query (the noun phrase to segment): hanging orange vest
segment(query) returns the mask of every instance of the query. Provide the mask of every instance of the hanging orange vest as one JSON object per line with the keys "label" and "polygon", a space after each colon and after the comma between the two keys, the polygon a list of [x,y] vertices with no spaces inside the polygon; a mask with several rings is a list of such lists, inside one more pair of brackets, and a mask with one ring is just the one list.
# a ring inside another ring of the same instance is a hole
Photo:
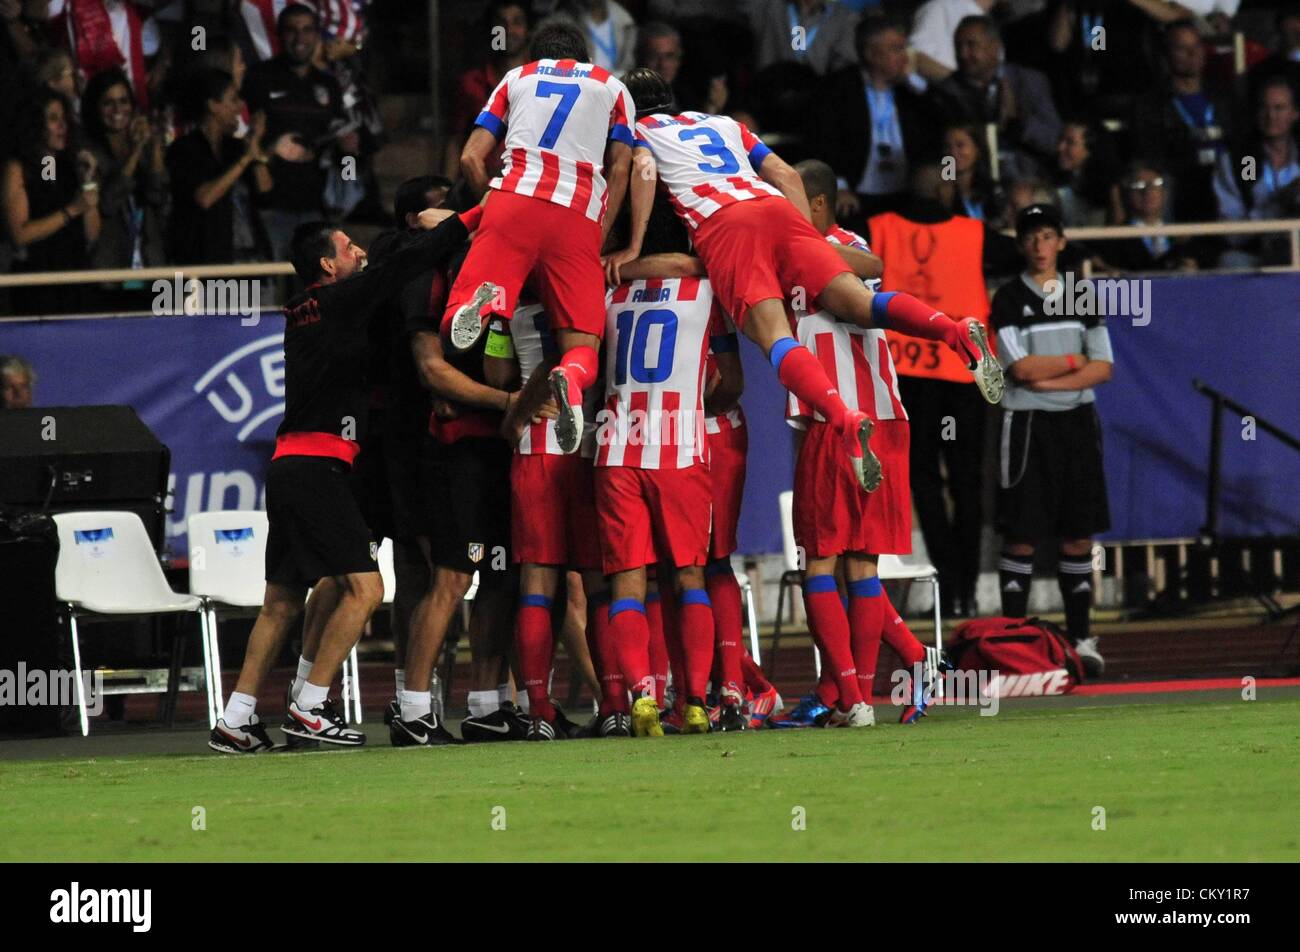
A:
{"label": "hanging orange vest", "polygon": [[[868,219],[872,252],[884,260],[882,290],[907,292],[955,319],[975,317],[988,327],[990,303],[983,275],[983,223],[960,215],[938,223],[917,223],[890,211]],[[899,374],[968,383],[973,380],[963,361],[945,343],[899,334],[892,330],[885,332],[894,362]]]}

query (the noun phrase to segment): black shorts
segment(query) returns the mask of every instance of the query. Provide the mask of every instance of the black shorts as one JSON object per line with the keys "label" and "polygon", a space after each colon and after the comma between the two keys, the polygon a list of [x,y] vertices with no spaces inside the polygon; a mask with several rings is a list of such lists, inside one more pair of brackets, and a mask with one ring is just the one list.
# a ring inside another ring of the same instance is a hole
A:
{"label": "black shorts", "polygon": [[1066,411],[1004,411],[999,444],[1000,488],[998,499],[998,529],[1008,540],[1034,542],[1050,539],[1085,539],[1108,530],[1110,522],[1104,471],[1100,423],[1093,404],[1088,404]]}
{"label": "black shorts", "polygon": [[353,490],[363,516],[375,540],[389,538],[402,542],[413,542],[415,538],[426,534],[428,506],[421,477],[421,462],[425,443],[431,440],[427,432],[427,414],[412,428],[390,415],[398,411],[380,410],[372,412],[359,454],[353,465]]}
{"label": "black shorts", "polygon": [[267,513],[269,525],[266,555],[266,581],[286,585],[313,586],[323,577],[378,571],[377,547],[352,492],[350,465],[327,457],[287,456],[272,460],[267,475]]}
{"label": "black shorts", "polygon": [[435,565],[469,573],[480,572],[480,586],[495,589],[511,583],[514,577],[510,555],[511,523],[511,488],[510,477],[512,450],[503,440],[495,438],[467,437],[448,444],[433,442],[425,467],[425,494],[429,502],[428,525],[432,557]]}

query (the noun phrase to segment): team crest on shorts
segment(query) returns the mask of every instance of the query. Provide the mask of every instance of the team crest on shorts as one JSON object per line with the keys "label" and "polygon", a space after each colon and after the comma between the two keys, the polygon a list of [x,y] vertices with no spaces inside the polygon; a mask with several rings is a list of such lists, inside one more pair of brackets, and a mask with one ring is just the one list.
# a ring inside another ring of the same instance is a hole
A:
{"label": "team crest on shorts", "polygon": [[481,543],[468,543],[468,557],[471,562],[476,563],[480,562],[484,555],[484,545]]}
{"label": "team crest on shorts", "polygon": [[378,551],[378,543],[372,540],[369,544],[369,550],[371,561],[377,561]]}

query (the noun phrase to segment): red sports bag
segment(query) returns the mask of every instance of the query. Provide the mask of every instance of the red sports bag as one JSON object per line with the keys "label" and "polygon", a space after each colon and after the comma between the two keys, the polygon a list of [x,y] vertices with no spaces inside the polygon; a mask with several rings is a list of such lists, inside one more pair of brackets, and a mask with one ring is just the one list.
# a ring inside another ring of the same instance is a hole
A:
{"label": "red sports bag", "polygon": [[994,617],[969,620],[959,625],[945,648],[957,670],[989,671],[989,693],[1005,697],[1067,694],[1084,679],[1082,662],[1071,642],[1056,625],[1034,617],[1025,619]]}

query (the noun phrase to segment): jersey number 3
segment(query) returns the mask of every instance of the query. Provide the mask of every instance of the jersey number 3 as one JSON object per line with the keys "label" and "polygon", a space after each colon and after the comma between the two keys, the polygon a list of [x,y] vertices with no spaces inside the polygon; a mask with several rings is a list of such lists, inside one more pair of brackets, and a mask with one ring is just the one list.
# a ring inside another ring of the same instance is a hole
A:
{"label": "jersey number 3", "polygon": [[718,164],[706,163],[698,163],[697,168],[702,171],[719,174],[734,174],[740,171],[740,166],[736,158],[720,135],[713,129],[701,126],[683,129],[679,133],[679,139],[684,142],[695,139],[707,140],[698,144],[701,154],[707,157],[718,160]]}
{"label": "jersey number 3", "polygon": [[536,97],[541,98],[559,97],[559,102],[538,143],[542,147],[553,150],[580,92],[580,88],[576,84],[539,80],[536,85]]}
{"label": "jersey number 3", "polygon": [[[663,308],[645,310],[638,318],[634,311],[626,310],[619,313],[616,318],[617,344],[615,364],[615,384],[620,386],[626,383],[629,372],[634,381],[644,384],[657,384],[668,380],[672,372],[674,360],[678,319],[673,311]],[[661,328],[657,353],[653,366],[647,366],[647,353],[651,329],[657,325]]]}

